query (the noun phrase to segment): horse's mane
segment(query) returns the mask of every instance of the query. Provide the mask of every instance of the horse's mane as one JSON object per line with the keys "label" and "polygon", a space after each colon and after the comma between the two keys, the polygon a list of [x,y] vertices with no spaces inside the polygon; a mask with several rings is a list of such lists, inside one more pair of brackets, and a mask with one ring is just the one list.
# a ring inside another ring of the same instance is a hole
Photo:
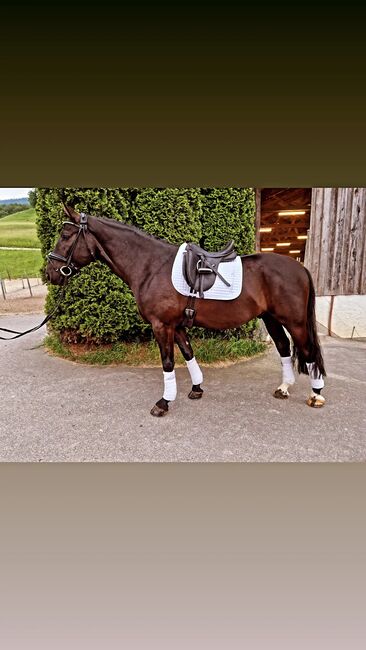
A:
{"label": "horse's mane", "polygon": [[152,234],[148,233],[141,229],[129,223],[124,222],[116,219],[112,217],[104,217],[97,215],[91,215],[98,219],[101,222],[106,225],[111,226],[117,229],[122,230],[124,227],[133,232],[135,232],[144,238],[149,240],[153,240],[161,242],[174,246],[175,245],[163,238],[158,237]]}

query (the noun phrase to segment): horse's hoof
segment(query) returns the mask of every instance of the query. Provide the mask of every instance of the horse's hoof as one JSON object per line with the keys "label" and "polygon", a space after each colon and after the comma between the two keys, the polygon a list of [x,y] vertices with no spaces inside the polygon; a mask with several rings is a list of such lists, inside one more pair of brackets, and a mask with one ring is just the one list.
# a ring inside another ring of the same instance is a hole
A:
{"label": "horse's hoof", "polygon": [[162,417],[168,413],[168,410],[166,410],[160,407],[156,404],[155,404],[152,409],[151,408],[150,414],[156,417]]}
{"label": "horse's hoof", "polygon": [[307,400],[307,405],[313,408],[322,408],[325,404],[325,398],[321,395],[315,394],[317,395],[311,395]]}
{"label": "horse's hoof", "polygon": [[274,397],[280,399],[288,399],[289,395],[288,391],[285,391],[279,388],[277,388],[273,394]]}
{"label": "horse's hoof", "polygon": [[188,398],[195,400],[202,398],[203,392],[202,388],[198,390],[190,390],[192,391],[188,394]]}

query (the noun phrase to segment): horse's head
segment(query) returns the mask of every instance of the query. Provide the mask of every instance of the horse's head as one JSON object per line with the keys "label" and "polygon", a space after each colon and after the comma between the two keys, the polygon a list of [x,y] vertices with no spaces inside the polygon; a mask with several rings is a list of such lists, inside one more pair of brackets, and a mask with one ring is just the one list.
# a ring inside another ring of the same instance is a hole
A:
{"label": "horse's head", "polygon": [[63,227],[59,238],[53,251],[47,255],[48,262],[45,272],[47,280],[53,284],[63,285],[67,282],[68,278],[75,274],[78,270],[96,259],[95,254],[96,252],[95,239],[88,234],[87,215],[77,212],[70,207],[64,205],[64,212],[69,219],[63,223]]}

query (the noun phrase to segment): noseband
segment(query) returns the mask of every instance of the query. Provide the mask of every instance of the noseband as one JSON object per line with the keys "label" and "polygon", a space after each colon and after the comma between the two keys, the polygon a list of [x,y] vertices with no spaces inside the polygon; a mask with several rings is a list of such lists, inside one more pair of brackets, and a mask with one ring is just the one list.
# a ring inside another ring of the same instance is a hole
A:
{"label": "noseband", "polygon": [[63,225],[67,224],[78,228],[78,233],[67,257],[61,255],[52,251],[47,256],[48,261],[52,262],[55,261],[62,262],[64,263],[60,268],[54,269],[66,278],[69,278],[80,270],[72,261],[72,257],[81,234],[83,236],[89,252],[95,261],[95,256],[90,247],[86,238],[88,215],[84,213],[80,213],[80,225],[70,221],[65,221]]}

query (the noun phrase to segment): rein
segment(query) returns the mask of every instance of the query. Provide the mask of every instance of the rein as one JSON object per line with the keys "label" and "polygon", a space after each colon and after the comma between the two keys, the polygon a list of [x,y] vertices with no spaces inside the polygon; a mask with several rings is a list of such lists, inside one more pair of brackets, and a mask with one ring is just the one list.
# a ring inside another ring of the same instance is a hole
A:
{"label": "rein", "polygon": [[[82,234],[88,249],[94,260],[95,260],[95,256],[90,247],[86,237],[87,225],[87,215],[83,213],[80,213],[80,225],[70,221],[63,222],[66,224],[71,224],[79,229],[77,236],[73,244],[67,257],[51,252],[47,256],[47,260],[51,262],[56,261],[60,261],[65,263],[63,266],[56,270],[68,280],[71,276],[75,274],[80,270],[72,261],[72,257],[81,233]],[[25,335],[36,331],[44,325],[55,315],[61,304],[65,294],[65,285],[62,290],[61,295],[56,305],[50,314],[46,316],[44,320],[37,326],[23,332],[20,332],[0,327],[0,331],[15,335],[16,336],[6,337],[0,336],[0,340],[13,340]]]}
{"label": "rein", "polygon": [[45,319],[38,325],[24,332],[20,332],[9,329],[4,328],[0,328],[0,331],[6,332],[8,333],[15,334],[15,336],[7,337],[0,336],[0,340],[13,340],[18,338],[29,333],[35,332],[48,322],[52,318],[59,308],[64,297],[65,291],[65,286],[62,290],[61,295],[55,307],[49,315],[47,315]]}

